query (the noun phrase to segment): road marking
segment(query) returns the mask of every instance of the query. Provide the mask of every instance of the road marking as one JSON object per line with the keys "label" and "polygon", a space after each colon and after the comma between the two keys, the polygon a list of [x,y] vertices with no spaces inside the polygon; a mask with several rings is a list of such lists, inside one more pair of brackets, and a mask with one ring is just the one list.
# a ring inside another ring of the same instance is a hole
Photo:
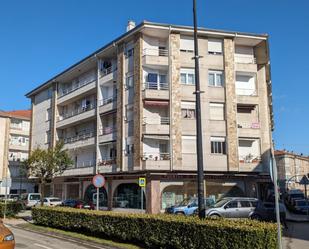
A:
{"label": "road marking", "polygon": [[49,247],[39,244],[35,243],[33,245],[46,249],[51,249],[53,248]]}

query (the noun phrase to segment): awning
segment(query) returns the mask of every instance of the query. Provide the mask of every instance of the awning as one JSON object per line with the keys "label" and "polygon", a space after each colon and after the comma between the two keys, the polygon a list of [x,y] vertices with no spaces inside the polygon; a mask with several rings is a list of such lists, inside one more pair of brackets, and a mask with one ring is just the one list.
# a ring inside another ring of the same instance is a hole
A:
{"label": "awning", "polygon": [[168,106],[169,104],[169,102],[167,101],[154,101],[146,100],[148,101],[144,101],[144,104],[148,106]]}
{"label": "awning", "polygon": [[168,140],[171,138],[167,135],[143,135],[143,139],[147,139],[162,140]]}

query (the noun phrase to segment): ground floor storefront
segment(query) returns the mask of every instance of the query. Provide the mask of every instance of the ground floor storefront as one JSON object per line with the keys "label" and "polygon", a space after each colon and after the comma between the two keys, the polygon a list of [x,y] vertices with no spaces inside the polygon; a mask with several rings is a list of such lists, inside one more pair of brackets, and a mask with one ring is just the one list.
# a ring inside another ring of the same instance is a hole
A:
{"label": "ground floor storefront", "polygon": [[[105,186],[100,189],[99,199],[101,209],[112,210],[129,210],[139,212],[158,213],[163,212],[166,208],[179,203],[188,198],[197,197],[197,191],[196,172],[137,172],[131,173],[105,174],[106,182]],[[204,177],[205,197],[210,198],[216,201],[224,197],[238,197],[242,196],[253,197],[266,200],[271,193],[272,184],[268,175],[232,173],[234,174],[225,174],[213,172],[209,173],[207,172]],[[82,176],[78,177],[61,177],[54,179],[53,183],[46,186],[45,191],[45,196],[56,196],[62,199],[82,199],[86,201],[96,202],[97,194],[96,188],[91,184],[92,176]],[[140,177],[146,178],[146,187],[140,187],[138,181]]]}

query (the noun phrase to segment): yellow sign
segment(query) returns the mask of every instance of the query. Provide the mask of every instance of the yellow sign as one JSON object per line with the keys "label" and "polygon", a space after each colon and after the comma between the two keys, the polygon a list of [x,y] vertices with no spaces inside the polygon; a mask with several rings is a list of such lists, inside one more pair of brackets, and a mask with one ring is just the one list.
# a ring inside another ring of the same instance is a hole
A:
{"label": "yellow sign", "polygon": [[139,186],[141,187],[145,187],[146,185],[146,178],[140,177],[139,180]]}

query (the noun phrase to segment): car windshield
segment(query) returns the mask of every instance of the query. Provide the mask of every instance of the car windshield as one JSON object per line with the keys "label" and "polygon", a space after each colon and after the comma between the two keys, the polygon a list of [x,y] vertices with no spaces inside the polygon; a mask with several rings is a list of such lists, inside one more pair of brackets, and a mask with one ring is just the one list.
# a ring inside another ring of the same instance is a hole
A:
{"label": "car windshield", "polygon": [[32,200],[40,200],[40,195],[30,195],[29,199]]}
{"label": "car windshield", "polygon": [[223,199],[219,201],[213,206],[216,208],[221,207],[229,201],[228,199]]}
{"label": "car windshield", "polygon": [[188,198],[189,199],[185,199],[177,205],[181,206],[187,206],[191,201],[192,203],[192,199]]}
{"label": "car windshield", "polygon": [[51,197],[50,202],[59,202],[62,201],[58,198],[52,198]]}

